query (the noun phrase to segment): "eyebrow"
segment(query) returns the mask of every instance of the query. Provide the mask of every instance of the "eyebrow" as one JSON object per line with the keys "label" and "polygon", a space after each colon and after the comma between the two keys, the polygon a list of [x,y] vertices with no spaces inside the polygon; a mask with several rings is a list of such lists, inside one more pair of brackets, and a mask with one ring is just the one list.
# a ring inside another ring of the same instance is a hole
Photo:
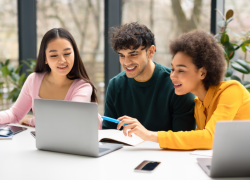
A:
{"label": "eyebrow", "polygon": [[138,52],[140,51],[132,51],[127,54],[139,53]]}
{"label": "eyebrow", "polygon": [[[178,65],[175,66],[177,67],[188,67],[186,65],[180,64]],[[172,62],[171,65],[172,66],[173,66]]]}
{"label": "eyebrow", "polygon": [[[139,53],[139,51],[132,51],[127,54]],[[118,54],[123,55],[123,54],[118,52]]]}
{"label": "eyebrow", "polygon": [[[57,52],[57,50],[50,50],[49,53],[52,52]],[[67,48],[62,51],[71,50],[71,48]]]}

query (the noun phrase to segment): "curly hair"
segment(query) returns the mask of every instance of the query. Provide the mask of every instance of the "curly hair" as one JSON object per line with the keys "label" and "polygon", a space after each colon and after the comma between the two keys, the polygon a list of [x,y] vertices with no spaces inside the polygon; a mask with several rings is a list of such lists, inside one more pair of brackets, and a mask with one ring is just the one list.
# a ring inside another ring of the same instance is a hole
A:
{"label": "curly hair", "polygon": [[175,56],[177,52],[181,52],[185,53],[191,57],[194,65],[199,69],[203,67],[206,69],[207,73],[206,77],[203,79],[203,83],[206,89],[207,90],[208,90],[210,86],[218,85],[223,79],[226,68],[226,65],[223,50],[221,46],[217,43],[213,36],[201,30],[194,30],[180,36],[180,37],[170,42],[169,50],[173,57]]}
{"label": "curly hair", "polygon": [[111,43],[112,48],[116,53],[120,50],[133,49],[137,49],[141,46],[143,46],[146,50],[152,45],[156,46],[155,45],[155,39],[154,35],[149,28],[148,28],[144,25],[140,25],[140,24],[136,22],[132,22],[132,23],[125,24],[118,27],[113,27],[109,29],[109,36]]}

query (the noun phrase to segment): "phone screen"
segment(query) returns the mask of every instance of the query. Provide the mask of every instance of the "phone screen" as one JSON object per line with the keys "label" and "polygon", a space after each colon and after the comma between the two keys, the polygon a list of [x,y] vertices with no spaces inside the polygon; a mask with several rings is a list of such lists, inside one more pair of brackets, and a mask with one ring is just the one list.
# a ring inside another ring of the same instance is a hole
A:
{"label": "phone screen", "polygon": [[139,171],[150,172],[154,170],[161,162],[157,161],[150,161],[146,160],[144,161],[135,168],[135,171]]}
{"label": "phone screen", "polygon": [[27,129],[27,128],[15,126],[9,125],[8,126],[13,133],[14,134],[16,134]]}

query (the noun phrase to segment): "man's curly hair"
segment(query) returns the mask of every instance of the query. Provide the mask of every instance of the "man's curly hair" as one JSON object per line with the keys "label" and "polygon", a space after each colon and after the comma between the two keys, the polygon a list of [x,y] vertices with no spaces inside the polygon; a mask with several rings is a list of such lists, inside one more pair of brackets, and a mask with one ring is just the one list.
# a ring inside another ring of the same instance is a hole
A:
{"label": "man's curly hair", "polygon": [[109,36],[111,43],[111,45],[114,51],[117,52],[120,50],[133,49],[133,50],[137,49],[141,46],[143,46],[143,49],[147,49],[152,45],[156,46],[155,45],[155,40],[154,35],[149,28],[136,22],[132,22],[132,23],[125,24],[118,27],[113,27],[109,29]]}
{"label": "man's curly hair", "polygon": [[190,56],[192,59],[194,65],[199,69],[203,67],[206,69],[207,73],[206,77],[203,79],[203,83],[206,89],[207,90],[208,90],[210,86],[218,85],[223,79],[226,67],[226,65],[223,50],[221,46],[217,43],[213,36],[208,34],[205,32],[201,30],[194,30],[180,36],[180,37],[170,42],[169,50],[173,57],[175,56],[177,52],[183,52]]}

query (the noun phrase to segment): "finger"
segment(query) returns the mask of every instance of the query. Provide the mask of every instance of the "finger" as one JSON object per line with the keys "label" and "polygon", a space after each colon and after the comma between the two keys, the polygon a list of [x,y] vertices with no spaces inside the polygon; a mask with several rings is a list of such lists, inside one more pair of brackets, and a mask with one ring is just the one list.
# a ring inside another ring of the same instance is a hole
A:
{"label": "finger", "polygon": [[127,135],[127,131],[130,129],[132,129],[136,126],[132,124],[133,125],[127,125],[123,127],[123,132],[126,137]]}
{"label": "finger", "polygon": [[137,122],[138,121],[133,120],[125,119],[121,121],[120,121],[117,126],[118,131],[123,125],[123,127],[129,125],[129,124],[133,124]]}
{"label": "finger", "polygon": [[132,133],[136,134],[136,131],[137,133],[139,129],[140,128],[136,127],[134,128],[129,131],[128,132],[128,137],[132,137]]}

